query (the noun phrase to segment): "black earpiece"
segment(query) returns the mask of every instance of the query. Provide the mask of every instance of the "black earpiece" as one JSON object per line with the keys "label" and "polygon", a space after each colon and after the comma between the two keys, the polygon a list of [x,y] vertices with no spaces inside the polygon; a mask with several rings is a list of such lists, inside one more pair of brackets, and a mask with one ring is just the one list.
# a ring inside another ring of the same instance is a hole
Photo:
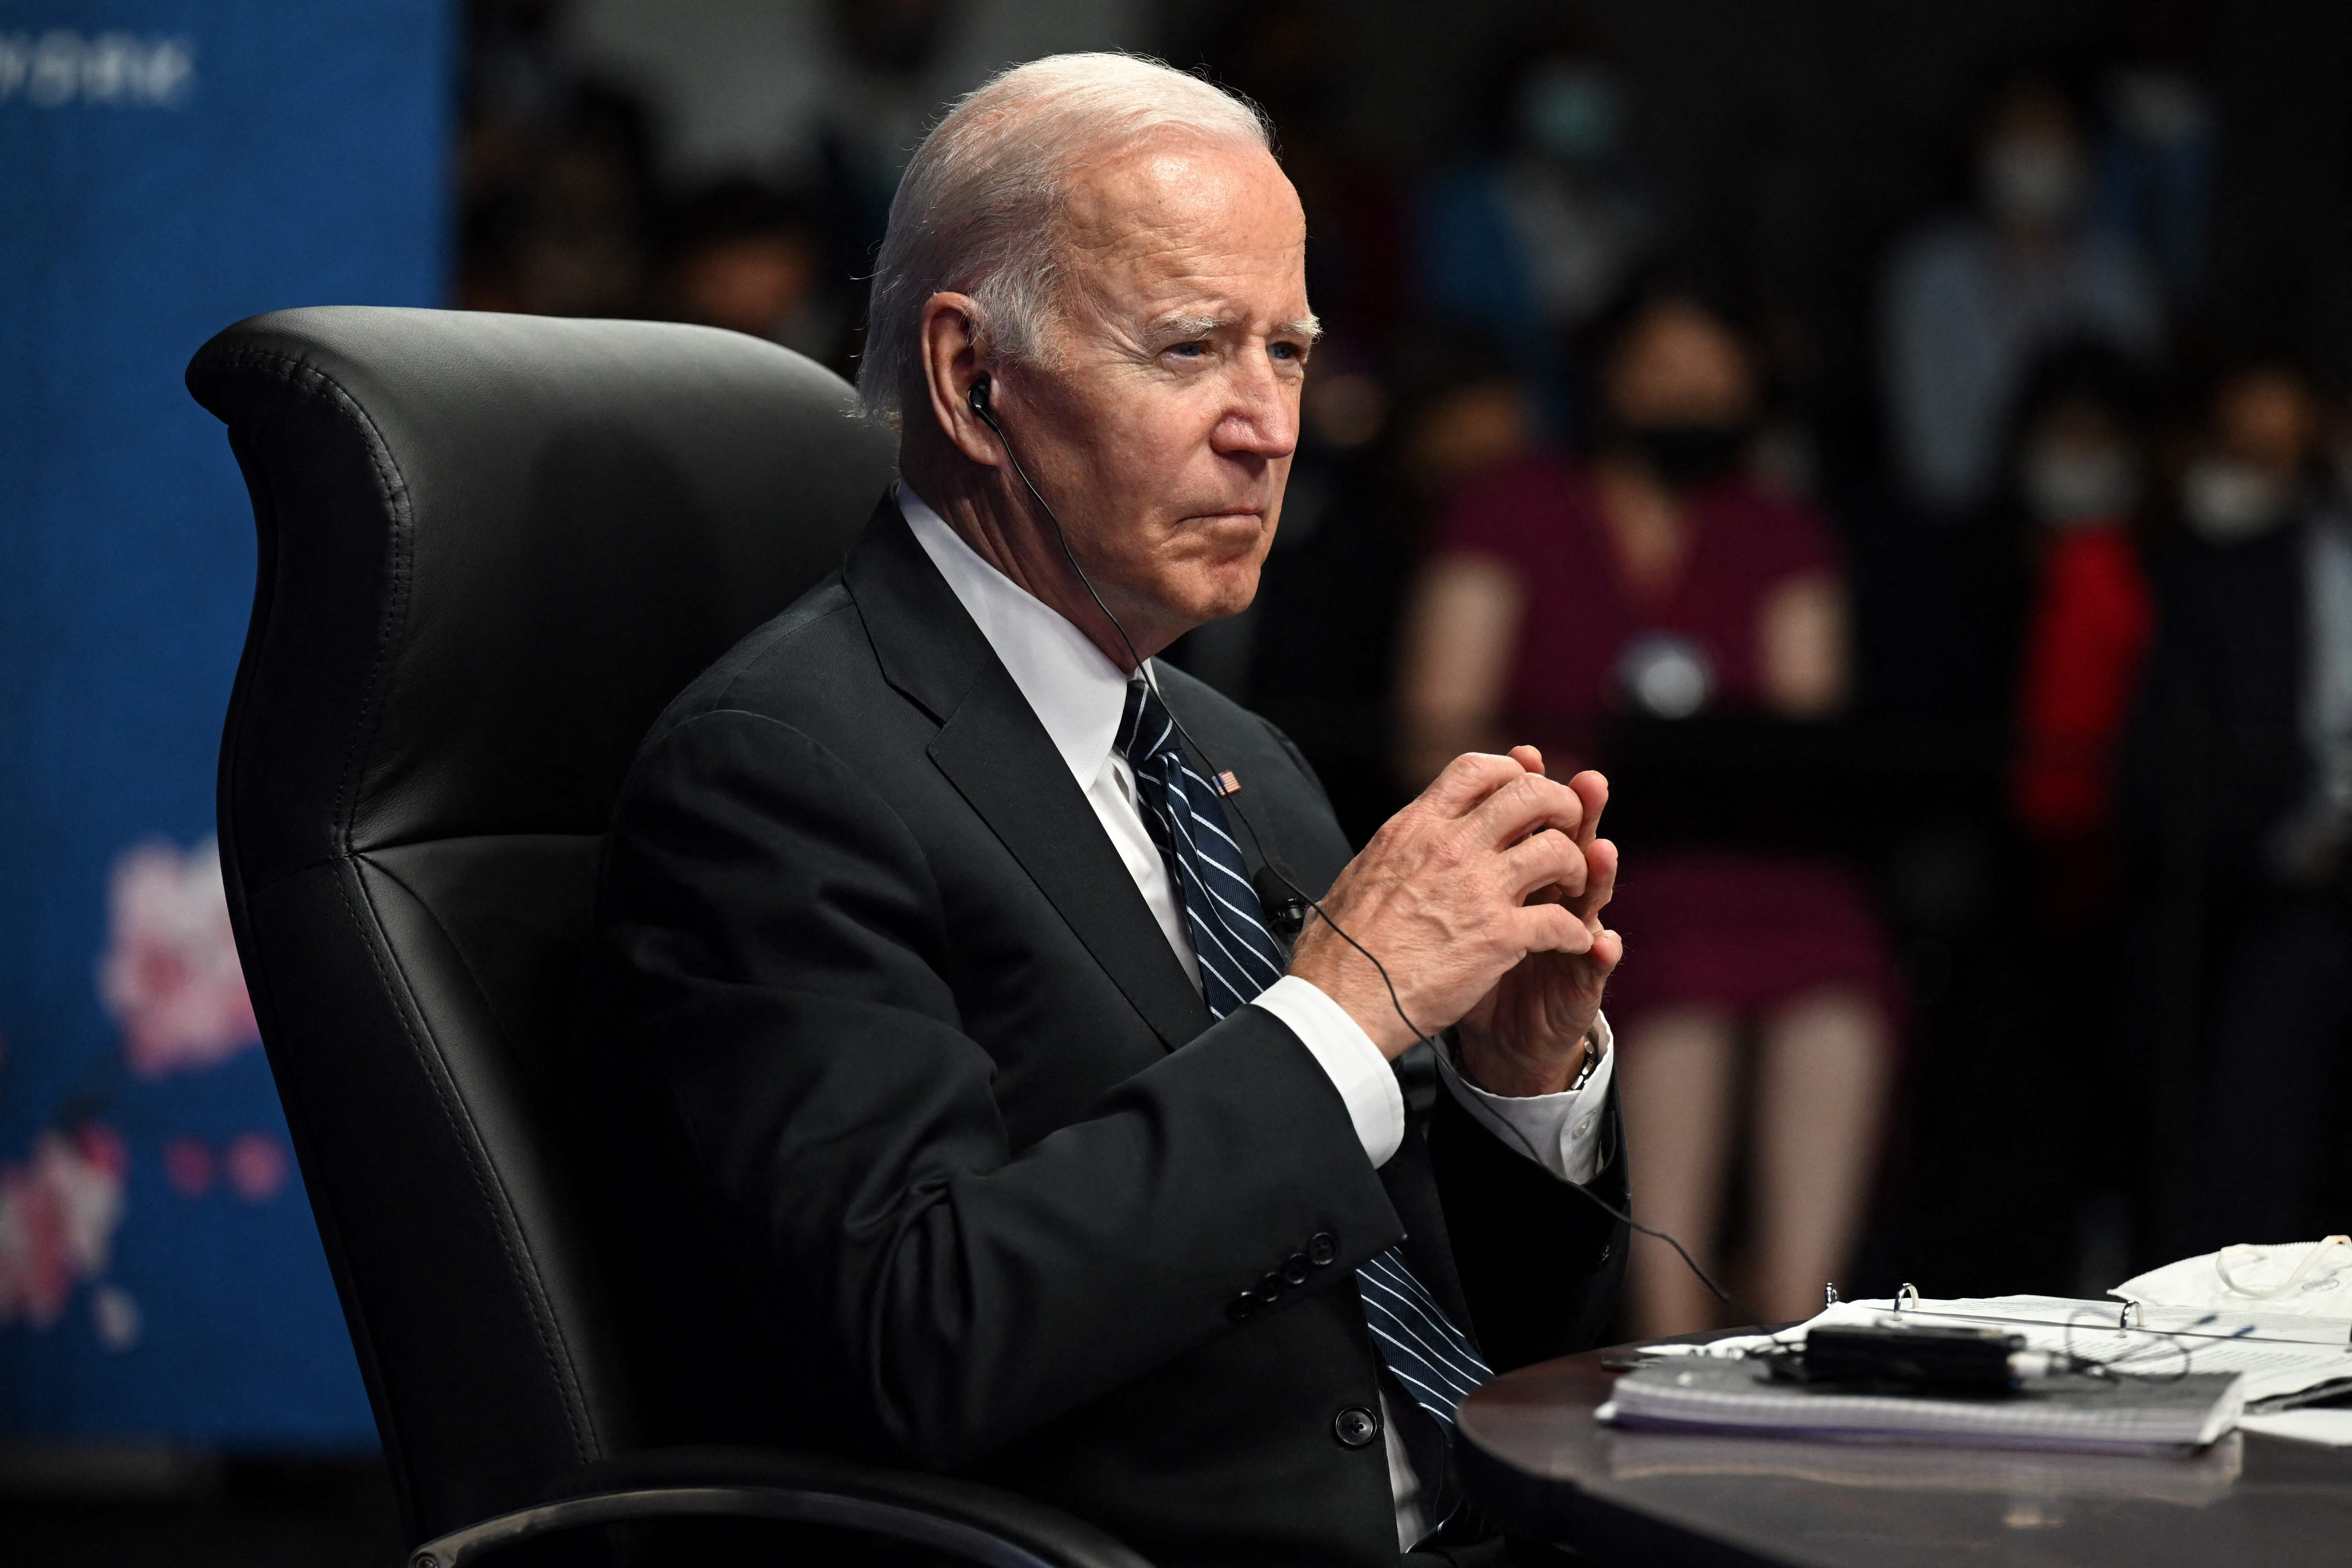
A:
{"label": "black earpiece", "polygon": [[968,403],[973,414],[994,429],[995,422],[990,410],[990,398],[992,387],[991,376],[982,374],[971,384],[968,394]]}

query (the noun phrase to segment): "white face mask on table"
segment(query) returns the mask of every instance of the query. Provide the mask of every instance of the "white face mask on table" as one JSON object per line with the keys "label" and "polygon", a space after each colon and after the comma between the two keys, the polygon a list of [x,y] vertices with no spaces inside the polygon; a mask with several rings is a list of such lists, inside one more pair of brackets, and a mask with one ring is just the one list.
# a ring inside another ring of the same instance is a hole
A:
{"label": "white face mask on table", "polygon": [[2352,1319],[2352,1238],[2338,1234],[2315,1242],[2229,1246],[2217,1252],[2183,1259],[2137,1277],[2116,1288],[2110,1294],[2148,1305],[2306,1317]]}

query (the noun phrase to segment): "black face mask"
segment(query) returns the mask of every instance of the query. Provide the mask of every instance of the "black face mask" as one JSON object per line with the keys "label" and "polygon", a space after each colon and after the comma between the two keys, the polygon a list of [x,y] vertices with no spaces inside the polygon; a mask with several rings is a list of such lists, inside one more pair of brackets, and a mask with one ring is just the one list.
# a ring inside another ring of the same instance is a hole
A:
{"label": "black face mask", "polygon": [[1730,424],[1677,423],[1631,426],[1622,432],[1627,444],[1640,456],[1662,482],[1676,490],[1696,489],[1720,481],[1738,470],[1745,455],[1749,432],[1744,426]]}

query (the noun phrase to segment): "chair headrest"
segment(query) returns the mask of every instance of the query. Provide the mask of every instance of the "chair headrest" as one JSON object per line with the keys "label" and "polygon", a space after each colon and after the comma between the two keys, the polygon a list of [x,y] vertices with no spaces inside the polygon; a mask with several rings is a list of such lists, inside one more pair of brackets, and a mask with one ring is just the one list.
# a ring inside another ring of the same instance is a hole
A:
{"label": "chair headrest", "polygon": [[224,756],[225,779],[236,773],[238,854],[248,887],[347,850],[485,833],[601,833],[638,740],[669,699],[726,648],[831,570],[891,478],[895,439],[856,415],[847,384],[801,355],[740,334],[678,325],[338,306],[273,312],[228,327],[196,353],[186,376],[195,398],[227,424],[260,520],[263,594],[238,678],[238,744],[271,760],[265,777]]}

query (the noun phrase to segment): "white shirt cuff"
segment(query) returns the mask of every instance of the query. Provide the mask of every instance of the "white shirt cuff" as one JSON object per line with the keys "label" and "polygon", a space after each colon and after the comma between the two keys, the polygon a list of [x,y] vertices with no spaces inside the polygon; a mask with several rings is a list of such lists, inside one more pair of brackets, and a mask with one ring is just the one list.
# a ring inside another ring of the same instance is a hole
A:
{"label": "white shirt cuff", "polygon": [[1405,1122],[1402,1093],[1391,1064],[1350,1016],[1312,983],[1296,975],[1285,975],[1253,1000],[1252,1005],[1267,1011],[1289,1027],[1326,1072],[1347,1108],[1365,1152],[1375,1168],[1385,1164],[1402,1145]]}
{"label": "white shirt cuff", "polygon": [[1451,1041],[1441,1036],[1439,1056],[1442,1075],[1459,1103],[1500,1140],[1537,1162],[1559,1179],[1581,1185],[1590,1183],[1599,1172],[1608,1091],[1613,1074],[1612,1035],[1604,1017],[1596,1015],[1590,1047],[1599,1052],[1598,1064],[1582,1088],[1552,1094],[1519,1098],[1491,1094],[1463,1079],[1451,1057]]}

